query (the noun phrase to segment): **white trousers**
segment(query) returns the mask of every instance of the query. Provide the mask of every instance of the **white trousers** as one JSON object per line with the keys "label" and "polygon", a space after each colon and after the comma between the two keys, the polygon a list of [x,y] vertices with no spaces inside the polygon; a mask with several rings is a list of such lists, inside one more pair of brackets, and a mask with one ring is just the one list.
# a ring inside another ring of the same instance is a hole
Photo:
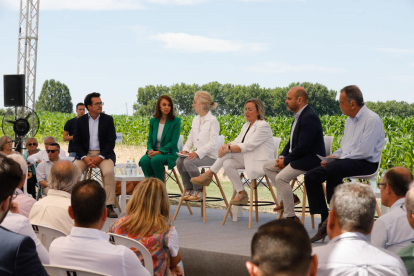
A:
{"label": "white trousers", "polygon": [[223,167],[225,172],[229,178],[233,185],[233,187],[237,192],[244,191],[244,188],[239,175],[237,169],[245,169],[244,161],[244,157],[242,153],[227,153],[222,157],[217,159],[213,165],[212,164],[211,170],[216,173]]}

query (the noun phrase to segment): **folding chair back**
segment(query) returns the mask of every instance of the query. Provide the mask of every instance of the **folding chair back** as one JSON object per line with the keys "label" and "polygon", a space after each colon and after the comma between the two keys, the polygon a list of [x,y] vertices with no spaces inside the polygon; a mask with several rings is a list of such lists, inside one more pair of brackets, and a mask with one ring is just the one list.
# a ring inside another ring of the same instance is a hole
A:
{"label": "folding chair back", "polygon": [[40,240],[45,248],[49,251],[49,249],[50,245],[55,238],[61,237],[65,237],[66,235],[65,233],[57,229],[56,229],[42,225],[32,224],[32,227],[39,240]]}
{"label": "folding chair back", "polygon": [[79,268],[70,267],[53,265],[44,265],[44,267],[47,272],[50,276],[109,276],[108,274],[104,274],[97,272],[92,271]]}
{"label": "folding chair back", "polygon": [[182,135],[180,135],[177,145],[178,150],[181,151],[183,150],[183,144],[184,136]]}
{"label": "folding chair back", "polygon": [[139,251],[142,255],[145,263],[145,267],[149,272],[152,275],[154,275],[153,270],[153,264],[152,257],[150,253],[146,247],[139,242],[130,238],[115,234],[111,233],[107,233],[110,235],[110,242],[115,245],[122,245],[130,249],[135,252],[135,251]]}
{"label": "folding chair back", "polygon": [[281,140],[281,138],[277,137],[273,137],[273,139],[275,150],[275,158],[278,158],[278,153],[279,147]]}
{"label": "folding chair back", "polygon": [[332,154],[332,147],[334,136],[326,136],[322,137],[324,138],[325,149],[326,155],[327,156]]}

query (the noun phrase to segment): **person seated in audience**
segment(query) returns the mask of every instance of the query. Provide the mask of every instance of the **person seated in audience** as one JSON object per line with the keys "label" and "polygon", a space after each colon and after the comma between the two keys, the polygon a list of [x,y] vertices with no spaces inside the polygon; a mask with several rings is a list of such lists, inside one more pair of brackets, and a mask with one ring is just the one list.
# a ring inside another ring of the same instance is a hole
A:
{"label": "person seated in audience", "polygon": [[139,164],[146,178],[151,177],[155,177],[164,182],[164,166],[168,164],[168,169],[173,169],[176,165],[176,161],[178,157],[177,153],[178,151],[177,145],[180,135],[181,119],[174,115],[174,108],[172,100],[168,95],[161,95],[158,99],[155,108],[155,112],[150,121],[146,154],[140,159]]}
{"label": "person seated in audience", "polygon": [[[191,178],[199,176],[200,174],[198,166],[212,166],[218,157],[218,138],[220,130],[220,125],[216,117],[212,115],[210,111],[216,108],[218,104],[213,102],[211,95],[205,91],[199,91],[195,94],[193,106],[195,113],[200,114],[193,119],[191,130],[182,151],[179,152],[188,156],[186,157],[179,157],[177,160],[177,168],[181,176],[183,184],[185,189],[184,200],[197,201],[203,198],[202,186],[196,185],[190,182]],[[190,153],[191,148],[193,148],[193,152]]]}
{"label": "person seated in audience", "polygon": [[[56,143],[55,139],[51,136],[48,136],[44,138],[44,144],[45,150],[42,150],[38,152],[27,157],[27,161],[33,165],[38,164],[46,160],[48,160],[48,155],[47,151],[50,144],[52,143]],[[60,150],[60,151],[59,155],[60,159],[65,160],[66,158],[66,154],[64,150]]]}
{"label": "person seated in audience", "polygon": [[[16,275],[44,276],[48,275],[42,264],[36,251],[36,246],[34,241],[30,237],[15,233],[1,226],[0,227],[0,274],[3,276]],[[2,223],[10,209],[14,192],[17,187],[21,182],[23,173],[18,163],[11,159],[0,156],[0,224]]]}
{"label": "person seated in audience", "polygon": [[[414,275],[414,243],[412,243],[397,252],[397,254],[402,260],[404,264],[408,274],[410,276]],[[411,228],[414,229],[414,182],[412,182],[408,191],[405,197],[405,199],[406,217]]]}
{"label": "person seated in audience", "polygon": [[[311,243],[322,239],[327,236],[326,227],[328,212],[327,202],[329,205],[335,188],[339,185],[343,183],[343,178],[354,176],[369,175],[376,172],[385,141],[385,135],[383,123],[380,117],[375,113],[367,108],[364,102],[362,93],[356,85],[351,85],[342,88],[339,99],[340,107],[344,115],[348,116],[345,122],[344,134],[341,143],[341,147],[335,151],[332,155],[326,157],[334,159],[331,162],[321,161],[321,166],[315,168],[307,172],[304,178],[308,199],[310,214],[321,214],[321,223],[319,224],[318,231],[315,236],[311,238]],[[322,184],[326,180],[326,200]]]}
{"label": "person seated in audience", "polygon": [[389,212],[381,216],[375,221],[371,235],[371,244],[378,247],[384,248],[392,252],[396,253],[413,242],[414,240],[414,233],[407,220],[407,212],[404,205],[405,201],[405,196],[413,179],[411,171],[406,168],[400,167],[395,167],[386,172],[381,183],[378,184],[381,194],[381,204],[390,208]]}
{"label": "person seated in audience", "polygon": [[382,248],[378,248],[368,243],[366,236],[372,231],[377,201],[370,185],[359,183],[345,183],[337,186],[331,200],[328,220],[327,225],[327,230],[330,240],[326,246],[313,247],[313,251],[318,257],[318,276],[333,275],[407,275],[404,265],[400,258],[395,254]]}
{"label": "person seated in audience", "polygon": [[51,143],[46,151],[48,155],[48,158],[43,160],[37,167],[36,170],[36,177],[38,182],[42,188],[42,193],[43,195],[47,195],[49,188],[48,181],[49,183],[49,176],[52,165],[60,160],[61,160],[59,155],[60,153],[60,145],[57,143]]}
{"label": "person seated in audience", "polygon": [[126,216],[114,221],[110,227],[109,232],[124,236],[138,241],[146,247],[153,257],[154,275],[171,275],[170,270],[177,275],[183,275],[182,270],[178,264],[181,260],[181,256],[178,244],[178,234],[170,219],[170,201],[164,183],[155,178],[148,178],[138,184],[126,208]]}
{"label": "person seated in audience", "polygon": [[299,176],[314,168],[319,166],[320,160],[317,155],[326,156],[322,127],[320,119],[313,109],[308,104],[308,94],[303,87],[293,87],[288,91],[286,99],[287,109],[294,113],[294,120],[291,126],[290,137],[283,151],[276,160],[273,159],[266,162],[263,168],[271,183],[277,190],[282,198],[280,205],[274,208],[274,212],[283,210],[287,218],[300,220],[295,214],[295,210],[294,206],[300,203],[300,199],[293,194],[290,182]]}
{"label": "person seated in audience", "polygon": [[11,154],[21,154],[13,150],[13,143],[12,139],[8,136],[2,136],[0,139],[0,154],[7,156]]}
{"label": "person seated in audience", "polygon": [[212,180],[214,172],[216,173],[223,167],[233,186],[237,193],[236,197],[229,202],[234,205],[247,204],[248,200],[248,195],[244,188],[239,175],[236,169],[245,169],[248,177],[254,179],[264,175],[263,166],[267,160],[274,159],[275,150],[272,131],[269,124],[265,120],[265,111],[263,103],[260,99],[248,99],[245,104],[245,112],[246,122],[243,126],[240,133],[235,140],[220,147],[218,155],[219,157],[209,170],[197,177],[192,178],[191,182],[197,185],[208,186]]}
{"label": "person seated in audience", "polygon": [[17,162],[20,166],[23,173],[23,179],[22,181],[16,189],[14,198],[15,197],[13,201],[17,203],[19,207],[19,211],[21,215],[25,216],[27,219],[29,216],[29,214],[32,207],[36,202],[36,200],[30,195],[28,195],[24,194],[22,190],[27,177],[27,173],[28,169],[26,162],[23,157],[19,154],[12,154],[7,156],[7,157],[12,159]]}
{"label": "person seated in audience", "polygon": [[66,234],[69,234],[74,224],[74,222],[67,212],[68,208],[71,204],[71,195],[73,187],[78,181],[80,176],[80,171],[71,161],[63,160],[53,164],[50,170],[49,181],[49,188],[48,196],[35,203],[32,208],[29,215],[29,219],[32,224],[42,224],[52,228],[58,229]]}
{"label": "person seated in audience", "polygon": [[75,185],[72,192],[71,203],[68,210],[69,216],[74,219],[75,225],[71,230],[70,235],[56,239],[52,242],[49,249],[51,265],[64,266],[79,268],[116,276],[126,276],[130,275],[145,276],[150,276],[149,272],[143,267],[139,259],[132,250],[122,245],[114,245],[109,242],[109,235],[101,230],[106,220],[108,211],[106,207],[106,193],[103,187],[95,180],[84,180]]}
{"label": "person seated in audience", "polygon": [[254,234],[251,244],[252,261],[247,261],[246,266],[250,276],[263,276],[284,275],[307,276],[315,276],[317,271],[318,258],[314,253],[312,256],[312,249],[308,233],[302,224],[294,220],[281,219],[271,221],[259,227],[258,231]]}
{"label": "person seated in audience", "polygon": [[[36,167],[34,164],[30,164],[30,162],[27,162],[29,166],[28,170],[27,181],[27,193],[32,195],[34,199],[35,197],[36,199],[36,189],[35,189],[37,181],[36,176]],[[35,154],[39,152],[40,150],[38,147],[38,143],[36,138],[32,137],[30,137],[26,139],[26,143],[25,143],[27,150],[23,155],[24,159],[27,161],[28,157]]]}

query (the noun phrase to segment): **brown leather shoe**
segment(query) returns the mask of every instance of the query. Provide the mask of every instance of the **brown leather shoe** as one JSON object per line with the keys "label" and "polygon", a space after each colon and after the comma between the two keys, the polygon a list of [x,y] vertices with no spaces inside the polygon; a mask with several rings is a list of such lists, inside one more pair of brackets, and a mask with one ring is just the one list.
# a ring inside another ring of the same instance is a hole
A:
{"label": "brown leather shoe", "polygon": [[112,205],[108,206],[107,207],[107,217],[112,218],[118,218],[118,216],[114,210],[112,206]]}
{"label": "brown leather shoe", "polygon": [[286,217],[286,219],[293,219],[299,222],[301,222],[299,218],[296,216],[292,217]]}
{"label": "brown leather shoe", "polygon": [[318,228],[318,232],[311,238],[310,237],[310,241],[311,243],[324,239],[327,235],[327,220],[328,220],[327,218],[324,222],[319,224]]}
{"label": "brown leather shoe", "polygon": [[[280,211],[284,209],[283,200],[280,203],[280,205],[274,208],[273,211],[276,212]],[[300,200],[294,193],[293,195],[294,201],[294,205],[296,205],[300,204],[301,201]]]}

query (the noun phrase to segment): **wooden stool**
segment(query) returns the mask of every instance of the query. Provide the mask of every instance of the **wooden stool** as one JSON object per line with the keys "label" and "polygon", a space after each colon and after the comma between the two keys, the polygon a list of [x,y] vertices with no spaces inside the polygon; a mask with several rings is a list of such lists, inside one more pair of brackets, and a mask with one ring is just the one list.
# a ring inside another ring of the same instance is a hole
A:
{"label": "wooden stool", "polygon": [[[169,192],[169,198],[177,198],[182,196],[183,194],[184,196],[184,191],[178,176],[175,170],[175,168],[171,169],[170,172],[167,171],[164,166],[164,182],[166,186],[167,181],[169,178],[176,182],[181,192],[181,194],[170,194]],[[192,211],[188,202],[186,200],[186,204],[190,213],[191,215],[192,213]]]}

